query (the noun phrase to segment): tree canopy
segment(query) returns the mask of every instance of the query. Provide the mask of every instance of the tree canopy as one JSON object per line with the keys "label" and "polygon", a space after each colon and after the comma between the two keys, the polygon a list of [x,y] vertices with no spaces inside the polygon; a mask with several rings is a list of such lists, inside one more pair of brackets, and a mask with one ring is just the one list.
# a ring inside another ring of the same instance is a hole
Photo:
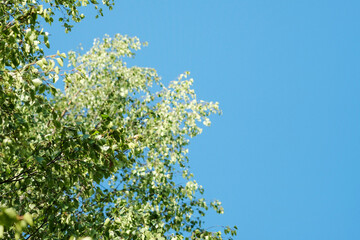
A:
{"label": "tree canopy", "polygon": [[[218,103],[199,101],[191,87],[193,80],[185,73],[180,75],[178,79],[165,86],[154,69],[141,67],[127,67],[125,60],[144,45],[138,38],[119,35],[95,40],[92,48],[86,53],[72,52],[45,56],[43,48],[50,47],[47,32],[42,29],[39,18],[50,24],[57,15],[67,31],[71,30],[73,22],[78,22],[85,16],[80,12],[81,6],[93,5],[102,16],[102,7],[112,8],[114,1],[104,1],[99,5],[96,1],[78,0],[37,1],[33,0],[2,0],[0,6],[0,237],[7,239],[205,239],[222,239],[226,234],[229,238],[237,234],[235,229],[224,227],[213,232],[206,228],[203,218],[208,207],[212,207],[219,213],[224,212],[219,201],[207,202],[202,196],[204,189],[194,180],[189,168],[189,161],[186,155],[190,138],[202,133],[201,124],[210,125],[209,115],[220,112]],[[59,80],[65,82],[65,89],[56,89],[53,84]]]}

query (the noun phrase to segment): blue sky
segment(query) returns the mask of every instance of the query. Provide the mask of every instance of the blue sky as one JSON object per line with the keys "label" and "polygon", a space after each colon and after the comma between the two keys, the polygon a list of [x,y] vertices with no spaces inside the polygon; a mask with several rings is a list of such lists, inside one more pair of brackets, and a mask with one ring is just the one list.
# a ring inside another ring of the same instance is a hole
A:
{"label": "blue sky", "polygon": [[92,11],[87,11],[87,18],[67,34],[56,24],[50,29],[52,46],[50,52],[75,50],[81,42],[86,50],[91,46],[93,39],[108,34],[120,33],[138,37],[143,41],[148,41],[150,45],[139,52],[132,64],[155,68],[167,83],[185,71],[190,71],[195,81],[194,86],[199,99],[219,101],[224,115],[212,117],[213,125],[192,141],[190,149],[190,165],[197,181],[204,186],[207,199],[221,199],[226,213],[222,216],[210,213],[206,220],[208,226],[235,225],[239,226],[238,239],[270,240],[337,239],[360,239],[360,162],[360,13],[360,1],[302,0],[282,0],[263,1],[257,0],[209,1],[171,0],[137,0],[133,1],[119,1],[112,12],[105,11],[104,18],[94,19]]}

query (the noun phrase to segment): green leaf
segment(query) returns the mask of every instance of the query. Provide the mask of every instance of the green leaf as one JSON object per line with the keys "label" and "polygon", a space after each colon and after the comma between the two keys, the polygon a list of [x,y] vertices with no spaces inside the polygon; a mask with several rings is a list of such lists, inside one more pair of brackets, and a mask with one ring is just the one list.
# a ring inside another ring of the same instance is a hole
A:
{"label": "green leaf", "polygon": [[4,236],[4,226],[2,225],[0,225],[0,238],[3,238]]}
{"label": "green leaf", "polygon": [[53,96],[55,96],[57,92],[57,89],[53,86],[51,84],[50,89],[50,91]]}
{"label": "green leaf", "polygon": [[45,158],[39,156],[35,157],[35,158],[38,163],[41,163],[45,160],[43,159]]}
{"label": "green leaf", "polygon": [[[38,92],[40,94],[44,93],[45,89],[46,91],[46,87],[43,83],[42,85],[40,85]],[[34,85],[35,85],[35,84],[34,83]]]}
{"label": "green leaf", "polygon": [[57,61],[60,66],[63,66],[63,60],[60,58],[56,58]]}
{"label": "green leaf", "polygon": [[17,215],[15,210],[12,208],[7,208],[4,210],[4,214],[8,217],[13,220],[16,220]]}
{"label": "green leaf", "polygon": [[33,221],[32,217],[30,213],[25,213],[25,215],[23,217],[26,222],[31,226],[33,226]]}
{"label": "green leaf", "polygon": [[61,128],[61,124],[60,121],[56,120],[53,120],[53,123],[56,128]]}
{"label": "green leaf", "polygon": [[104,223],[104,226],[108,225],[110,221],[109,217],[108,219],[107,217]]}
{"label": "green leaf", "polygon": [[39,86],[43,83],[42,80],[41,80],[37,78],[35,79],[33,79],[32,82],[35,86]]}

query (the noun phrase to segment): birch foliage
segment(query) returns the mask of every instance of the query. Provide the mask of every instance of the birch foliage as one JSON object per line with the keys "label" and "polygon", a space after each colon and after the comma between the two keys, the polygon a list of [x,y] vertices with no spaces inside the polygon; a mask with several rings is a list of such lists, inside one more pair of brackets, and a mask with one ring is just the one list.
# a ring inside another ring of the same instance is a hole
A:
{"label": "birch foliage", "polygon": [[[70,23],[79,21],[85,16],[79,12],[79,7],[93,4],[101,16],[102,11],[96,1],[63,0],[49,1],[14,0],[1,2],[0,38],[0,237],[7,239],[87,239],[222,239],[226,234],[231,238],[237,231],[228,227],[222,227],[213,232],[204,225],[203,217],[210,206],[218,213],[224,212],[219,201],[208,202],[202,197],[203,189],[194,179],[189,170],[189,161],[186,155],[189,139],[201,133],[203,125],[210,125],[209,115],[219,113],[218,103],[199,101],[191,87],[193,82],[188,73],[181,74],[178,79],[165,86],[154,69],[126,65],[125,60],[144,45],[137,38],[119,35],[112,37],[106,36],[101,40],[95,40],[92,48],[86,53],[68,52],[45,56],[42,46],[49,47],[48,33],[41,29],[37,18],[42,18],[50,24],[57,12],[61,12],[59,20],[63,22],[67,32],[71,29]],[[54,83],[59,80],[65,82],[65,89],[61,90],[54,87]],[[112,1],[103,1],[104,6],[112,8]]]}

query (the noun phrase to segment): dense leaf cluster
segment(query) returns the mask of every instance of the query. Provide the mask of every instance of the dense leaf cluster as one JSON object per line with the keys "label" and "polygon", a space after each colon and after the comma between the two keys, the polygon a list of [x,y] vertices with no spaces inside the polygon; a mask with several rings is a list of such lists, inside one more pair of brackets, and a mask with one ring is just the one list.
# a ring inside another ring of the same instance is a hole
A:
{"label": "dense leaf cluster", "polygon": [[[41,29],[38,20],[39,16],[51,24],[56,10],[64,14],[60,19],[67,30],[71,29],[70,23],[79,21],[84,17],[79,11],[79,7],[88,5],[88,1],[70,0],[46,1],[42,4],[35,0],[3,1],[0,5],[0,159],[0,236],[9,239],[79,239],[167,239],[222,239],[222,233],[207,231],[202,218],[209,206],[219,213],[223,212],[220,202],[215,201],[209,204],[201,197],[203,190],[188,170],[187,147],[190,138],[202,133],[198,123],[210,125],[209,114],[219,113],[218,103],[198,101],[187,72],[165,87],[154,69],[137,67],[127,67],[124,58],[133,56],[135,50],[139,50],[142,45],[138,39],[119,35],[94,41],[93,47],[87,52],[82,54],[73,52],[44,56],[43,45],[49,47],[48,34]],[[61,78],[66,84],[63,92],[52,85]],[[236,230],[225,227],[224,234],[236,235]],[[105,6],[112,7],[112,1],[102,1]],[[62,67],[67,57],[68,68]],[[97,9],[99,3],[91,1]]]}

